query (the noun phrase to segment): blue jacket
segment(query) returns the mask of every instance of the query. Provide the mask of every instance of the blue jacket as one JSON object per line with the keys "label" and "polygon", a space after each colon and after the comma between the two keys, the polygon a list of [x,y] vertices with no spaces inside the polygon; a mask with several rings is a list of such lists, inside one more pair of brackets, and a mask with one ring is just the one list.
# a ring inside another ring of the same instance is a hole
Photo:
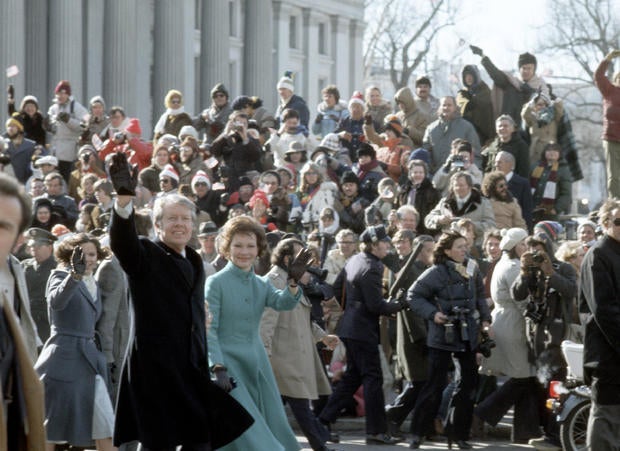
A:
{"label": "blue jacket", "polygon": [[300,119],[299,123],[307,128],[308,128],[309,118],[309,110],[305,101],[302,97],[294,94],[285,105],[279,104],[275,114],[277,123],[275,128],[278,128],[282,121],[282,114],[285,109],[292,109],[298,112]]}

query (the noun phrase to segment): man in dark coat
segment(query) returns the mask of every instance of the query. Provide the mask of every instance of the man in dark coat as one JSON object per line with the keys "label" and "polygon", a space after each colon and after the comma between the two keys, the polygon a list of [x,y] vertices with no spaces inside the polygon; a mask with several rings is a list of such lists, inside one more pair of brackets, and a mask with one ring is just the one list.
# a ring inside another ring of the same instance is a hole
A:
{"label": "man in dark coat", "polygon": [[613,449],[620,441],[620,213],[620,202],[616,199],[608,199],[599,210],[600,222],[606,234],[588,252],[582,264],[581,277],[580,310],[589,313],[586,323],[584,346],[584,371],[587,383],[592,383],[592,404],[587,435],[587,449]]}
{"label": "man in dark coat", "polygon": [[153,242],[136,234],[133,209],[131,198],[135,191],[135,180],[129,173],[125,157],[120,153],[114,157],[110,172],[117,194],[110,232],[111,247],[128,276],[132,302],[135,335],[129,349],[122,372],[118,397],[114,438],[115,446],[138,439],[146,450],[171,450],[181,444],[186,451],[205,451],[225,445],[245,431],[253,421],[247,412],[233,399],[211,381],[207,358],[204,295],[205,275],[200,256],[187,245],[191,237],[195,214],[195,205],[185,197],[173,194],[157,199],[154,209],[154,219],[158,240]]}
{"label": "man in dark coat", "polygon": [[384,227],[381,225],[368,227],[360,237],[363,243],[361,252],[351,257],[334,283],[334,293],[342,293],[344,284],[345,302],[344,313],[338,329],[338,333],[347,350],[347,369],[320,415],[320,420],[328,426],[335,421],[339,413],[359,387],[363,385],[366,410],[366,444],[393,444],[398,441],[386,434],[387,427],[384,409],[383,380],[379,352],[379,316],[389,315],[401,310],[404,305],[398,302],[388,303],[383,299],[382,290],[383,265],[380,260],[388,254],[390,239]]}

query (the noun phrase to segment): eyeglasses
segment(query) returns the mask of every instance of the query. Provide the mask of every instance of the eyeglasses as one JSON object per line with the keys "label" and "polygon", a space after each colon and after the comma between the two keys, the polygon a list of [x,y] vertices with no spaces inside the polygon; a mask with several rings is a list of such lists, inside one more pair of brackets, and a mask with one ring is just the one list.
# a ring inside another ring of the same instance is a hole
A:
{"label": "eyeglasses", "polygon": [[178,99],[173,99],[172,101],[171,99],[171,104],[179,104],[182,102]]}
{"label": "eyeglasses", "polygon": [[213,95],[213,98],[220,97],[226,97],[226,95],[222,93],[217,93]]}

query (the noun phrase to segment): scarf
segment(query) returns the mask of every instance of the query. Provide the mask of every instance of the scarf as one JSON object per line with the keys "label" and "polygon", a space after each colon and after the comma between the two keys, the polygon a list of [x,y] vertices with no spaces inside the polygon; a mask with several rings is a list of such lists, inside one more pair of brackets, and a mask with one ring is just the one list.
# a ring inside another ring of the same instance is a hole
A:
{"label": "scarf", "polygon": [[359,170],[358,177],[360,181],[362,181],[370,171],[378,166],[379,164],[378,160],[375,159],[368,163],[359,165]]}
{"label": "scarf", "polygon": [[545,210],[550,211],[554,206],[557,193],[557,185],[559,162],[553,163],[550,167],[549,174],[545,183],[542,187],[538,185],[548,166],[545,160],[541,160],[536,168],[532,172],[530,180],[531,191],[534,198],[541,198],[540,206],[546,209]]}
{"label": "scarf", "polygon": [[175,109],[168,108],[160,117],[155,126],[154,131],[156,133],[163,133],[166,121],[169,116],[174,116],[179,115],[185,112],[184,110],[184,106],[180,106],[179,108]]}
{"label": "scarf", "polygon": [[303,208],[305,209],[305,208],[319,190],[320,188],[320,184],[317,184],[317,186],[309,191],[307,192],[302,193],[302,194],[300,198],[300,202]]}

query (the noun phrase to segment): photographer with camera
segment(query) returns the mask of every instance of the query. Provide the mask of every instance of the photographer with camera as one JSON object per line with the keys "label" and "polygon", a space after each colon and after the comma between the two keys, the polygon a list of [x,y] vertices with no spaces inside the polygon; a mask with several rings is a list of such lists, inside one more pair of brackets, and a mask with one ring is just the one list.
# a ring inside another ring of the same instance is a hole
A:
{"label": "photographer with camera", "polygon": [[478,347],[480,330],[489,327],[491,319],[485,297],[482,277],[474,261],[466,259],[468,245],[465,237],[452,230],[441,235],[433,253],[434,264],[419,277],[406,296],[413,312],[427,320],[428,328],[427,342],[429,370],[427,380],[416,401],[411,424],[412,438],[410,448],[416,449],[420,447],[427,426],[435,416],[438,410],[450,365],[454,357],[460,365],[460,379],[457,384],[451,402],[454,413],[448,415],[452,424],[448,434],[449,446],[454,439],[459,449],[471,449],[472,445],[467,442],[471,427],[477,379],[476,351]]}
{"label": "photographer with camera", "polygon": [[432,180],[434,187],[442,193],[444,197],[448,192],[450,179],[454,173],[461,172],[467,173],[471,176],[475,186],[480,187],[482,182],[483,176],[482,172],[473,162],[474,157],[472,145],[466,140],[458,138],[451,143],[451,153],[441,168],[435,174]]}
{"label": "photographer with camera", "polygon": [[99,152],[99,157],[103,162],[109,154],[115,154],[120,151],[126,155],[129,162],[133,165],[138,165],[139,170],[147,168],[151,163],[153,148],[152,142],[148,142],[141,139],[142,131],[139,118],[130,118],[124,130],[116,132],[112,137],[104,142],[103,147]]}
{"label": "photographer with camera", "polygon": [[515,300],[511,292],[511,286],[520,273],[520,259],[527,249],[526,240],[527,232],[521,228],[503,229],[500,245],[502,255],[493,272],[491,283],[491,296],[495,306],[492,312],[492,335],[497,347],[490,355],[485,355],[481,365],[480,373],[487,375],[504,376],[510,377],[504,384],[482,401],[474,410],[476,416],[494,427],[513,405],[514,415],[512,437],[512,443],[526,443],[531,438],[539,437],[539,416],[536,393],[537,388],[534,365],[528,360],[528,348],[525,332],[525,321],[523,313],[525,309],[525,302]]}
{"label": "photographer with camera", "polygon": [[[562,355],[560,345],[566,336],[572,317],[573,299],[577,292],[576,272],[570,264],[555,260],[551,238],[545,233],[538,233],[527,240],[529,250],[521,256],[521,270],[511,288],[512,297],[517,301],[529,299],[526,305],[526,335],[528,342],[531,361],[535,363],[538,377],[543,385],[540,389],[539,403],[545,403],[548,384],[551,380],[562,381],[566,379],[566,363]],[[539,442],[559,446],[559,429],[555,418],[550,412],[541,419],[545,434],[544,439],[529,443],[535,445]]]}

